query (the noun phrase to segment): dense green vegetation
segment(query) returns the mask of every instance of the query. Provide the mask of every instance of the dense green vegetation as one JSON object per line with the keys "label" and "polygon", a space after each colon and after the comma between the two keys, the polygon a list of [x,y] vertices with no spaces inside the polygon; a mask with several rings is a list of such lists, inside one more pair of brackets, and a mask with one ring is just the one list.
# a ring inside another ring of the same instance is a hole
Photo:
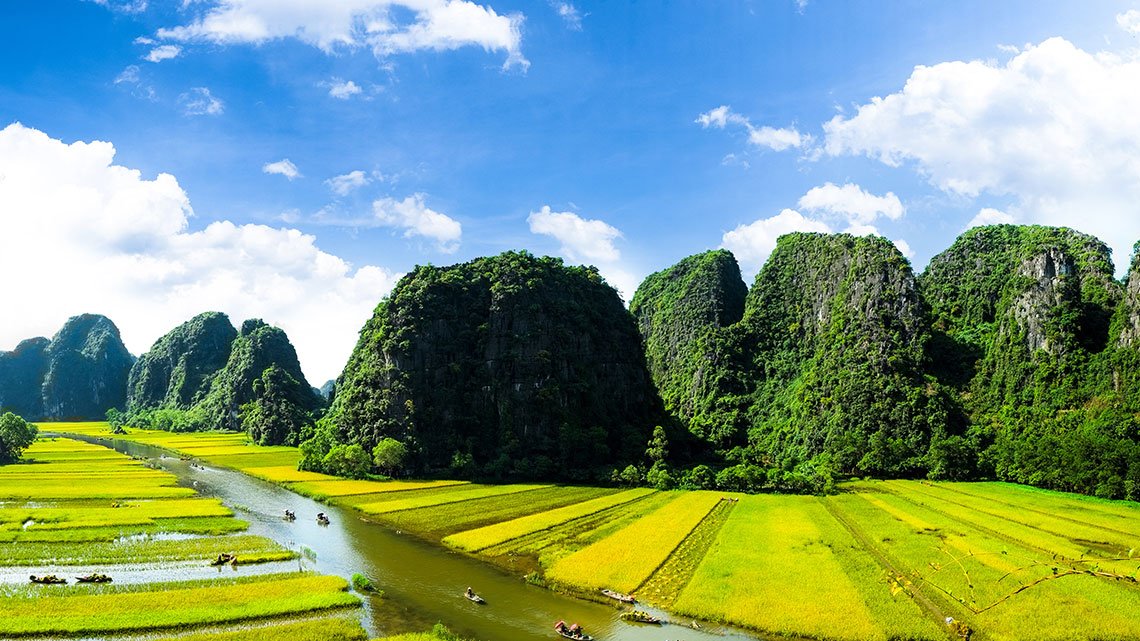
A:
{"label": "dense green vegetation", "polygon": [[42,383],[47,371],[48,364],[47,351],[50,341],[42,336],[21,341],[12,352],[0,352],[0,410],[7,411],[33,419],[43,416]]}
{"label": "dense green vegetation", "polygon": [[[423,265],[404,277],[367,323],[336,389],[334,401],[320,431],[303,448],[305,469],[335,469],[342,461],[371,463],[368,455],[386,436],[407,445],[405,470],[465,477],[586,479],[606,476],[612,468],[640,459],[653,426],[661,416],[658,397],[647,372],[635,324],[616,293],[593,268],[565,266],[558,258],[537,258],[525,252],[511,252],[444,268]],[[338,447],[338,442],[362,446],[366,457]]]}
{"label": "dense green vegetation", "polygon": [[1139,309],[1135,294],[1140,284],[1140,263],[1135,256],[1124,288],[1114,280],[1109,250],[1096,238],[1063,228],[1007,225],[970,229],[948,249],[934,258],[920,281],[931,311],[935,335],[931,345],[931,372],[958,391],[971,421],[969,436],[961,445],[968,458],[976,457],[977,475],[1108,497],[1140,498],[1140,405],[1136,375],[1140,353],[1134,339]]}
{"label": "dense green vegetation", "polygon": [[35,441],[38,431],[35,425],[29,424],[22,418],[10,412],[0,413],[0,464],[12,463],[19,460],[24,450]]}
{"label": "dense green vegetation", "polygon": [[204,398],[214,377],[227,364],[237,332],[226,315],[218,312],[205,312],[180,325],[156,341],[150,349],[138,359],[130,371],[127,402],[129,407],[136,410],[163,407],[175,409],[188,409]]}
{"label": "dense green vegetation", "polygon": [[31,420],[44,418],[65,419],[101,419],[108,408],[124,406],[127,377],[134,360],[123,344],[116,326],[106,317],[95,314],[83,314],[69,319],[51,341],[41,338],[25,340],[12,352],[0,352],[0,409],[12,411]]}
{"label": "dense green vegetation", "polygon": [[296,444],[301,431],[312,424],[316,412],[322,408],[323,400],[309,385],[301,371],[295,350],[284,332],[257,319],[245,320],[239,333],[224,314],[209,312],[198,316],[161,337],[131,370],[130,410],[116,421],[136,426],[180,432],[209,430],[244,431],[258,444]]}

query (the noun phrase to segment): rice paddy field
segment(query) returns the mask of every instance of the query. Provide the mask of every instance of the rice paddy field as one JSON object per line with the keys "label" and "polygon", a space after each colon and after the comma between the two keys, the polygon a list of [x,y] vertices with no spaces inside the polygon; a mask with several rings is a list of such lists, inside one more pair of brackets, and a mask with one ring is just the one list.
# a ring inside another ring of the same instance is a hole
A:
{"label": "rice paddy field", "polygon": [[[217,499],[198,496],[192,488],[178,486],[177,477],[104,447],[64,438],[42,438],[27,449],[21,462],[0,467],[0,572],[20,573],[19,580],[27,581],[27,574],[59,573],[59,566],[93,566],[112,577],[141,569],[160,576],[163,568],[209,567],[220,554],[236,555],[236,566],[294,559],[297,554],[266,538],[243,533],[249,527]],[[274,624],[280,623],[290,639],[359,639],[365,637],[355,610],[361,604],[343,579],[306,573],[266,574],[174,582],[82,584],[73,581],[78,570],[65,576],[67,585],[45,585],[17,582],[0,583],[0,638],[83,636],[164,631],[190,634],[189,639],[286,638]]]}
{"label": "rice paddy field", "polygon": [[[1001,483],[936,483],[913,481],[869,481],[846,483],[835,496],[814,497],[531,485],[491,486],[444,481],[349,481],[295,470],[296,450],[242,445],[242,435],[184,435],[132,431],[128,438],[165,447],[214,464],[229,466],[359,511],[364,516],[419,535],[562,590],[601,600],[599,587],[636,594],[640,601],[680,617],[735,624],[769,635],[828,640],[949,639],[1140,639],[1140,504],[1104,500]],[[0,528],[20,520],[21,514],[0,512]],[[101,515],[77,512],[67,517],[97,522]],[[161,492],[156,480],[139,477],[140,486]],[[93,424],[77,428],[93,433],[106,427]],[[163,500],[193,500],[172,495]]]}

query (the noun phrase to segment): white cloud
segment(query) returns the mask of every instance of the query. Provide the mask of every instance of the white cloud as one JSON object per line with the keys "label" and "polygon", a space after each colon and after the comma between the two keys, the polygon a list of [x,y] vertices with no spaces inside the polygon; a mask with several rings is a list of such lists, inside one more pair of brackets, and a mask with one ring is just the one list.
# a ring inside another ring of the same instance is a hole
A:
{"label": "white cloud", "polygon": [[892,242],[900,252],[904,256],[909,260],[913,260],[916,254],[905,240],[899,239],[894,239]]}
{"label": "white cloud", "polygon": [[824,185],[812,188],[799,199],[798,206],[802,209],[845,219],[852,225],[868,225],[882,215],[894,221],[904,215],[905,209],[901,202],[893,192],[889,192],[884,196],[876,196],[862,189],[859,185],[850,183],[839,186],[827,181]]}
{"label": "white cloud", "polygon": [[428,208],[424,203],[425,194],[417,193],[400,201],[390,198],[374,200],[372,208],[372,217],[350,222],[358,226],[373,226],[392,227],[404,230],[404,237],[409,238],[419,236],[436,241],[437,249],[444,253],[453,253],[458,249],[462,233],[462,226],[458,221],[444,214]]}
{"label": "white cloud", "polygon": [[1016,221],[1013,216],[999,210],[991,208],[982,208],[979,212],[967,225],[967,229],[978,226],[1002,224],[1012,224]]}
{"label": "white cloud", "polygon": [[180,95],[179,102],[183,109],[184,114],[193,116],[198,115],[219,115],[223,113],[224,109],[224,105],[221,100],[214,97],[208,88],[204,87],[197,87],[188,92]]}
{"label": "white cloud", "polygon": [[800,133],[793,127],[777,129],[767,126],[755,127],[748,118],[732,111],[728,105],[722,105],[699,115],[695,122],[706,128],[724,129],[730,124],[744,127],[748,133],[749,143],[759,147],[766,147],[776,151],[780,151],[792,148],[799,148],[810,144],[811,137]]}
{"label": "white cloud", "polygon": [[741,225],[722,235],[722,247],[730,250],[740,262],[746,274],[755,274],[760,268],[774,249],[779,236],[794,232],[812,232],[831,233],[831,228],[823,222],[806,218],[797,211],[790,209],[784,209],[778,214],[769,218],[757,220],[747,225]]}
{"label": "white cloud", "polygon": [[615,240],[623,237],[621,231],[599,219],[586,219],[572,212],[554,212],[547,204],[538,211],[530,213],[527,220],[530,231],[535,234],[550,236],[560,243],[559,254],[570,262],[595,265],[601,274],[628,304],[642,279],[623,264],[620,251],[614,244]]}
{"label": "white cloud", "polygon": [[338,78],[333,78],[327,85],[329,88],[329,96],[342,100],[347,100],[353,96],[362,93],[362,88],[352,80],[344,81]]}
{"label": "white cloud", "polygon": [[619,230],[601,220],[587,220],[571,212],[553,212],[549,206],[543,206],[540,211],[531,213],[527,220],[531,233],[551,236],[561,243],[561,251],[568,258],[575,261],[587,261],[610,262],[620,259],[620,253],[614,245],[614,240],[623,237]]}
{"label": "white cloud", "polygon": [[158,46],[151,49],[149,53],[144,58],[150,62],[157,63],[166,60],[176,58],[181,54],[182,50],[181,46],[168,44]]}
{"label": "white cloud", "polygon": [[569,29],[576,30],[582,30],[582,16],[577,8],[571,3],[551,0],[550,4],[564,21]]}
{"label": "white cloud", "polygon": [[1097,235],[1113,248],[1118,268],[1125,268],[1132,244],[1140,237],[1140,220],[1135,203],[1140,202],[1140,92],[1140,60],[1103,53],[1089,53],[1058,37],[1027,48],[1004,64],[981,62],[952,62],[916,67],[900,92],[868,101],[851,117],[837,116],[824,125],[826,153],[865,155],[892,166],[911,165],[941,190],[966,197],[1003,196],[1014,199],[1005,211],[1022,222],[1069,226]]}
{"label": "white cloud", "polygon": [[296,346],[307,376],[317,384],[340,373],[361,327],[380,298],[393,287],[397,275],[376,266],[353,267],[345,261],[316,247],[316,239],[297,230],[218,222],[193,230],[191,202],[174,177],[165,173],[148,180],[135,170],[113,164],[115,149],[108,141],[66,144],[39,131],[14,123],[0,132],[0,272],[21,276],[0,279],[0,300],[33,302],[0,323],[0,349],[9,349],[23,338],[54,333],[72,315],[86,312],[105,313],[117,324],[130,351],[144,353],[159,336],[198,313],[212,309],[227,313],[235,323],[256,316],[284,328]]}
{"label": "white cloud", "polygon": [[355,190],[369,183],[369,179],[363,171],[359,170],[355,170],[345,174],[336,176],[325,181],[332,192],[340,196],[345,196]]}
{"label": "white cloud", "polygon": [[487,51],[500,51],[508,54],[503,68],[518,66],[525,69],[529,64],[521,52],[521,26],[525,17],[516,13],[500,15],[492,8],[466,0],[339,0],[335,2],[263,0],[219,0],[189,24],[158,30],[158,38],[188,42],[204,41],[225,44],[249,43],[258,44],[277,39],[294,38],[329,53],[341,48],[368,47],[378,56],[423,50],[452,50],[467,46],[478,46]]}
{"label": "white cloud", "polygon": [[262,171],[267,174],[275,174],[284,176],[291,181],[302,176],[295,164],[286,158],[279,161],[268,163],[262,166]]}
{"label": "white cloud", "polygon": [[1140,10],[1135,9],[1131,9],[1116,16],[1116,23],[1120,28],[1129,33],[1136,34],[1140,34]]}

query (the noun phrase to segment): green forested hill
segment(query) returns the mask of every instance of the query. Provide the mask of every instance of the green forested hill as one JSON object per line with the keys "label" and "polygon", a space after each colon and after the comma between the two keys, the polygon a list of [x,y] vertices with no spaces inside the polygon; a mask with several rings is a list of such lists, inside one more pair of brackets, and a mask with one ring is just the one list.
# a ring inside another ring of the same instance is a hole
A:
{"label": "green forested hill", "polygon": [[46,418],[87,419],[101,419],[108,408],[123,406],[125,402],[127,377],[134,360],[122,342],[117,327],[107,317],[96,314],[83,314],[69,319],[52,340],[46,350],[48,365],[42,384],[43,413]]}
{"label": "green forested hill", "polygon": [[0,352],[0,411],[9,411],[29,419],[37,419],[43,415],[42,383],[48,367],[47,349],[51,340],[41,337],[22,340],[12,352]]}
{"label": "green forested hill", "polygon": [[640,460],[653,426],[661,417],[659,401],[646,367],[636,326],[617,294],[593,268],[569,267],[556,258],[538,258],[524,252],[510,252],[449,267],[418,267],[403,278],[366,324],[342,377],[337,381],[335,399],[326,420],[341,440],[371,449],[384,438],[394,438],[408,445],[411,469],[500,477],[590,478],[612,466]]}
{"label": "green forested hill", "polygon": [[226,315],[218,312],[205,312],[178,326],[155,342],[151,349],[139,358],[131,369],[128,388],[128,406],[137,409],[164,407],[188,409],[205,396],[216,373],[226,365],[237,332]]}

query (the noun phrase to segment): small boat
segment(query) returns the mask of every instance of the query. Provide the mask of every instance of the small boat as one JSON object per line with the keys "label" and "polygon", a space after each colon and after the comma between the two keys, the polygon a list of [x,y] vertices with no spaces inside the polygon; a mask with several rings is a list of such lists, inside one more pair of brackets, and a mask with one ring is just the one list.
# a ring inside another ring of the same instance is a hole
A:
{"label": "small boat", "polygon": [[30,575],[30,580],[32,583],[43,584],[66,584],[67,580],[54,574],[50,575],[39,576],[35,575]]}
{"label": "small boat", "polygon": [[80,583],[108,583],[112,582],[112,578],[105,574],[94,573],[84,576],[76,577],[76,581]]}
{"label": "small boat", "polygon": [[636,602],[634,595],[628,595],[607,589],[602,589],[601,591],[603,595],[621,602],[631,604]]}
{"label": "small boat", "polygon": [[560,620],[555,624],[554,629],[560,636],[577,641],[593,641],[593,637],[585,633],[577,623],[567,626],[565,622]]}
{"label": "small boat", "polygon": [[228,564],[236,565],[237,561],[236,555],[227,553],[220,553],[217,557],[211,564],[213,566],[220,566]]}
{"label": "small boat", "polygon": [[464,593],[464,597],[469,600],[477,604],[486,604],[486,600],[482,597],[477,594],[472,592],[467,592],[469,593]]}
{"label": "small boat", "polygon": [[622,620],[630,622],[659,625],[663,624],[663,620],[646,612],[638,610],[632,610],[634,611],[624,612],[619,616]]}
{"label": "small boat", "polygon": [[290,510],[286,509],[284,512],[284,520],[291,522],[296,520],[296,516],[294,512]]}
{"label": "small boat", "polygon": [[323,513],[318,513],[316,520],[319,525],[326,526],[330,524],[329,518]]}

